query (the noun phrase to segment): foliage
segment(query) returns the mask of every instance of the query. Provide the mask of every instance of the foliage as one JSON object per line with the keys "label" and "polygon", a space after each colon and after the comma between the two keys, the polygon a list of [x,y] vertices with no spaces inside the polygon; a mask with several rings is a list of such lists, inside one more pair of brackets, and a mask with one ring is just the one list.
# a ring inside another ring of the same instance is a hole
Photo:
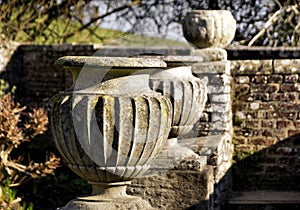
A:
{"label": "foliage", "polygon": [[295,0],[286,0],[282,1],[274,0],[209,0],[205,1],[191,0],[172,0],[168,1],[160,0],[127,0],[119,1],[107,0],[103,1],[89,0],[48,0],[38,0],[34,1],[20,0],[0,0],[0,40],[8,40],[25,42],[46,43],[83,42],[92,42],[103,43],[109,41],[106,37],[117,38],[125,34],[123,32],[103,29],[99,29],[100,26],[111,27],[116,27],[130,33],[150,33],[164,35],[171,31],[176,34],[181,34],[181,22],[187,12],[191,10],[200,9],[223,9],[231,11],[237,21],[237,28],[234,43],[246,45],[283,46],[299,46],[299,1]]}
{"label": "foliage", "polygon": [[[80,24],[74,21],[68,22],[68,20],[63,18],[59,18],[52,21],[49,25],[44,31],[43,35],[39,35],[35,37],[35,38],[32,42],[40,44],[48,44],[65,42],[68,43],[106,43],[124,36],[125,33],[120,31],[100,28],[96,27],[97,28],[91,28],[85,29],[67,38],[66,39],[62,38],[66,33],[70,33],[80,27]],[[23,37],[17,37],[16,41],[28,41],[25,36]]]}
{"label": "foliage", "polygon": [[21,199],[20,197],[17,197],[17,190],[13,189],[9,187],[10,183],[10,181],[11,180],[7,179],[7,183],[1,186],[0,191],[0,209],[10,209],[31,210],[33,209],[33,203],[29,203],[28,206],[26,202],[23,202],[22,206],[20,205]]}
{"label": "foliage", "polygon": [[24,152],[18,150],[21,145],[34,140],[39,135],[44,133],[47,129],[48,119],[45,111],[41,108],[36,108],[29,110],[25,107],[21,107],[21,105],[14,102],[12,93],[7,90],[8,86],[5,83],[1,82],[3,85],[1,89],[4,94],[0,96],[0,167],[1,197],[1,208],[4,207],[16,209],[14,206],[19,205],[20,198],[15,198],[14,190],[10,188],[16,187],[26,182],[30,179],[53,174],[55,169],[59,166],[60,160],[52,153],[47,154],[45,162],[41,163],[36,162],[30,159],[30,155],[26,151]]}
{"label": "foliage", "polygon": [[279,46],[300,46],[300,3],[287,1],[283,5],[278,1],[279,8],[275,7],[277,10],[268,16],[269,18],[262,29],[252,38],[248,44],[248,46],[254,45],[265,45],[274,47]]}
{"label": "foliage", "polygon": [[0,0],[0,40],[6,40],[26,42],[36,42],[43,43],[56,42],[63,43],[75,35],[84,31],[100,39],[104,38],[94,33],[94,31],[98,26],[97,21],[115,12],[121,11],[123,9],[131,6],[131,3],[123,5],[119,8],[114,9],[98,16],[97,5],[94,5],[92,0],[63,0],[59,1],[53,0],[38,0],[34,1],[20,0]]}

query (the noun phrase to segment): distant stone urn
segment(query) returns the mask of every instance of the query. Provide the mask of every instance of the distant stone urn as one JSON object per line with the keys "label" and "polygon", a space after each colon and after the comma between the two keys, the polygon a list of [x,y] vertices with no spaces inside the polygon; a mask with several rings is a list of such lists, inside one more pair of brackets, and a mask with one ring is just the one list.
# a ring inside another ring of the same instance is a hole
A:
{"label": "distant stone urn", "polygon": [[224,10],[194,10],[187,13],[183,21],[182,27],[184,36],[189,43],[198,48],[218,47],[223,48],[230,44],[234,37],[236,29],[236,22],[230,11]]}

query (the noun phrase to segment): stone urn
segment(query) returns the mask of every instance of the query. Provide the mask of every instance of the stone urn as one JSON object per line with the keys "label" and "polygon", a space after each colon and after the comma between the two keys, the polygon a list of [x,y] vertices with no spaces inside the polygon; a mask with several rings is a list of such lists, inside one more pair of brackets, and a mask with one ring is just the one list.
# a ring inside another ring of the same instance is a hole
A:
{"label": "stone urn", "polygon": [[130,180],[143,176],[164,145],[170,132],[172,108],[169,99],[149,88],[149,75],[145,74],[134,75],[133,73],[141,69],[164,67],[165,63],[158,59],[124,58],[86,57],[70,56],[61,58],[56,62],[72,72],[74,83],[72,88],[53,97],[50,104],[49,120],[54,141],[65,162],[75,173],[90,183],[93,189],[92,195],[78,197],[67,204],[63,209],[152,209],[149,203],[138,197],[126,195],[126,185],[130,184]]}
{"label": "stone urn", "polygon": [[165,56],[161,58],[168,64],[168,68],[151,74],[150,79],[150,87],[151,89],[161,93],[165,96],[170,99],[173,109],[171,130],[169,134],[167,147],[164,148],[164,155],[174,159],[176,164],[179,162],[190,158],[197,159],[198,155],[191,150],[185,147],[181,147],[178,143],[178,139],[183,137],[191,131],[196,123],[202,115],[207,99],[207,91],[206,87],[199,78],[193,76],[191,69],[191,63],[202,61],[200,57],[196,56]]}
{"label": "stone urn", "polygon": [[224,10],[194,10],[187,13],[183,21],[182,26],[184,36],[188,42],[197,48],[219,47],[223,48],[230,44],[234,37],[236,29],[236,22],[230,11]]}

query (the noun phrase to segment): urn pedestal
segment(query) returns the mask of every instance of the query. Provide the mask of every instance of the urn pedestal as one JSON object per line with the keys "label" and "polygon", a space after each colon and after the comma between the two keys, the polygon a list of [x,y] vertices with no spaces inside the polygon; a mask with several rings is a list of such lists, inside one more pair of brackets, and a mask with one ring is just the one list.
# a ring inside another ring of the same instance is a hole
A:
{"label": "urn pedestal", "polygon": [[141,69],[164,67],[166,63],[157,59],[86,57],[66,57],[59,59],[57,63],[64,66],[72,72],[74,79],[74,84],[71,90],[59,94],[51,99],[49,114],[51,129],[56,146],[67,164],[75,173],[90,183],[93,188],[92,195],[79,197],[69,202],[63,209],[84,209],[88,210],[97,209],[152,209],[149,203],[137,197],[126,195],[126,187],[132,179],[144,176],[151,164],[166,142],[171,127],[171,103],[167,98],[149,88],[149,75],[145,74],[135,75],[129,75]]}

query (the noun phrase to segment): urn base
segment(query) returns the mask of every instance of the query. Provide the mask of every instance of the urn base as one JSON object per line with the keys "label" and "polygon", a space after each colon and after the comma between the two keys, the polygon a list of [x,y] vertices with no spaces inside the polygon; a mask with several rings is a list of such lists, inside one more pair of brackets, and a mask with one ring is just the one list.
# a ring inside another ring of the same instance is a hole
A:
{"label": "urn base", "polygon": [[108,210],[129,210],[133,209],[140,210],[156,210],[150,204],[150,203],[146,201],[139,197],[135,196],[127,195],[126,192],[126,185],[131,182],[121,182],[117,183],[90,183],[93,187],[93,191],[92,195],[88,196],[80,196],[75,199],[70,201],[63,207],[56,210],[97,210],[101,209]]}

